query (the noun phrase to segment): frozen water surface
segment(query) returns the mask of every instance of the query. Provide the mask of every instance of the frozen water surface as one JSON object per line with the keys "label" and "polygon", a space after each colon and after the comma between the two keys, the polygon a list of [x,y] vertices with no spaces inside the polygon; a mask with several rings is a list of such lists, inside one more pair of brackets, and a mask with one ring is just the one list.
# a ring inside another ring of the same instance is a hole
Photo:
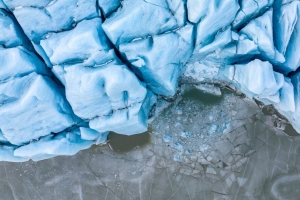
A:
{"label": "frozen water surface", "polygon": [[[298,135],[291,134],[290,127],[283,119],[276,117],[274,109],[268,106],[262,109],[252,100],[235,94],[226,89],[222,89],[222,96],[216,97],[197,91],[202,97],[209,99],[219,98],[216,105],[194,100],[185,93],[196,88],[191,84],[186,84],[181,87],[182,93],[178,93],[175,99],[159,99],[161,107],[166,107],[161,114],[156,115],[151,123],[151,131],[136,136],[122,136],[115,134],[109,134],[107,145],[101,146],[94,146],[71,157],[58,157],[36,162],[31,161],[20,163],[0,162],[1,185],[0,189],[3,199],[128,199],[214,199],[235,199],[239,200],[250,199],[298,199],[300,159],[299,153],[300,139]],[[209,130],[216,125],[215,134],[210,134]],[[155,109],[151,112],[155,116]]]}

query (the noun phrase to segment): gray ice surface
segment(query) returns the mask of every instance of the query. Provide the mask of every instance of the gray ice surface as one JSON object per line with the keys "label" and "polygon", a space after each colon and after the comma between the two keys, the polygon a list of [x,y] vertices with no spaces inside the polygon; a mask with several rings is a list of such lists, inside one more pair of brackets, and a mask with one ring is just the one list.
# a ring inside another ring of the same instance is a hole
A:
{"label": "gray ice surface", "polygon": [[[94,146],[73,156],[63,156],[37,162],[30,161],[21,163],[0,162],[0,187],[1,199],[85,199],[89,200],[98,199],[120,199],[125,200],[146,199],[150,200],[169,199],[193,199],[198,200],[223,199],[248,200],[297,199],[300,194],[299,188],[300,184],[300,158],[299,153],[300,137],[291,130],[291,126],[285,121],[274,114],[274,110],[267,105],[262,109],[252,100],[234,93],[227,89],[222,89],[222,96],[215,96],[199,90],[192,84],[186,84],[181,87],[181,92],[173,99],[159,99],[156,110],[152,111],[153,117],[150,132],[139,135],[119,137],[115,134],[110,135],[108,145],[100,146]],[[132,144],[129,140],[138,142]]]}

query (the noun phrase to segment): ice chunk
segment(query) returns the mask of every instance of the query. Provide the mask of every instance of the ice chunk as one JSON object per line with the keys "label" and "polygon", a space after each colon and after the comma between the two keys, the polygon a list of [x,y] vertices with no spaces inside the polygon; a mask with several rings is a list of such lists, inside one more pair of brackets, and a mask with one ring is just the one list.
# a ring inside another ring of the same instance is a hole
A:
{"label": "ice chunk", "polygon": [[4,10],[0,9],[0,28],[1,32],[0,37],[0,46],[5,46],[3,47],[9,48],[18,46],[22,45],[27,47],[31,44],[27,38],[15,19],[14,16]]}
{"label": "ice chunk", "polygon": [[295,71],[300,65],[300,35],[299,36],[300,28],[300,22],[299,18],[300,2],[298,1],[294,1],[290,3],[283,5],[279,8],[274,11],[274,20],[273,18],[274,26],[274,42],[280,53],[282,53],[285,57],[285,63],[278,68],[285,73],[287,73],[291,71]]}
{"label": "ice chunk", "polygon": [[295,110],[295,105],[294,92],[294,88],[292,84],[290,79],[289,78],[285,78],[285,81],[283,86],[280,90],[280,103],[278,103],[278,109],[281,111],[289,112],[287,111],[294,112]]}
{"label": "ice chunk", "polygon": [[15,8],[24,7],[31,7],[29,6],[43,8],[47,6],[49,4],[55,0],[0,0],[3,1],[5,3],[10,10],[14,10]]}
{"label": "ice chunk", "polygon": [[119,48],[124,57],[131,63],[133,69],[140,78],[147,83],[147,85],[154,93],[167,96],[171,96],[175,94],[177,89],[177,80],[178,78],[184,70],[185,64],[191,55],[193,51],[194,37],[192,25],[187,25],[179,30],[161,35],[155,36],[125,44],[121,44]]}
{"label": "ice chunk", "polygon": [[296,109],[295,114],[296,112],[299,116],[300,118],[300,74],[299,72],[297,73],[292,76],[291,77],[291,81],[294,87],[295,103]]}
{"label": "ice chunk", "polygon": [[8,141],[4,136],[1,130],[0,131],[0,144],[3,143],[1,144],[5,143],[3,144],[8,143]]}
{"label": "ice chunk", "polygon": [[[261,53],[258,50],[258,46],[253,41],[248,39],[245,35],[241,34],[239,35],[234,32],[232,32],[232,36],[236,35],[236,38],[232,38],[232,42],[226,45],[222,48],[215,51],[209,55],[204,58],[207,61],[209,61],[215,64],[227,64],[242,63],[250,60],[256,55]],[[215,44],[213,43],[211,44],[206,46],[209,47]],[[206,50],[206,47],[202,48]]]}
{"label": "ice chunk", "polygon": [[[96,60],[98,65],[105,63],[112,60],[116,59],[116,56],[115,56],[109,41],[105,35],[101,27],[101,18],[96,18],[91,20],[85,20],[77,24],[77,26],[72,30],[54,34],[50,35],[47,39],[41,41],[40,43],[50,60],[53,65],[72,63],[88,62],[88,59]],[[87,63],[85,64],[92,65]]]}
{"label": "ice chunk", "polygon": [[19,77],[30,74],[32,72],[36,72],[40,74],[46,75],[50,74],[45,65],[34,53],[22,47],[18,47],[5,49],[0,47],[0,70],[1,68],[0,77],[0,81],[5,81],[3,80],[11,79],[15,77]]}
{"label": "ice chunk", "polygon": [[[192,21],[197,22],[199,21],[197,28],[196,51],[211,43],[215,39],[215,35],[221,30],[226,30],[228,26],[232,23],[239,8],[238,0],[225,0],[221,1],[217,0],[209,0],[205,1],[201,0],[188,0],[187,3],[189,16],[193,15],[193,19],[194,18],[198,20]],[[192,7],[194,9],[188,9]],[[200,15],[196,17],[195,15]]]}
{"label": "ice chunk", "polygon": [[17,147],[18,146],[2,145],[0,143],[0,161],[17,162],[24,162],[30,160],[27,158],[25,158],[17,156],[14,155],[14,151]]}
{"label": "ice chunk", "polygon": [[60,155],[75,155],[78,151],[89,148],[93,143],[93,141],[82,140],[81,138],[79,129],[76,129],[70,132],[63,132],[56,135],[52,134],[40,139],[39,141],[29,143],[29,144],[22,146],[18,148],[14,151],[14,155],[35,161],[46,159]]}
{"label": "ice chunk", "polygon": [[286,62],[284,57],[275,47],[273,41],[273,24],[272,22],[273,10],[271,9],[268,11],[263,15],[253,20],[243,28],[240,32],[240,33],[244,34],[257,45],[262,57],[270,62],[274,64],[282,63]]}
{"label": "ice chunk", "polygon": [[[291,77],[291,81],[293,86],[294,92],[294,101],[295,111],[293,112],[293,103],[291,91],[290,90],[292,89],[289,83],[288,79],[286,79],[286,83],[289,84],[284,86],[282,92],[281,90],[283,97],[282,102],[279,103],[281,104],[275,104],[275,106],[280,112],[282,114],[286,117],[293,126],[298,133],[300,132],[300,126],[299,122],[300,118],[300,96],[299,98],[300,90],[300,74],[299,72],[294,74]],[[288,104],[292,104],[292,105],[286,105]]]}
{"label": "ice chunk", "polygon": [[[224,31],[220,31],[215,35],[215,39],[209,44],[203,47],[204,48],[196,49],[195,51],[192,58],[191,57],[190,62],[195,62],[200,60],[207,56],[209,54],[213,52],[216,52],[223,48],[226,45],[232,41],[232,34],[234,34],[235,33],[231,31],[231,26]],[[217,53],[216,53],[217,55],[219,54]]]}
{"label": "ice chunk", "polygon": [[174,149],[179,152],[183,150],[184,148],[183,144],[182,144],[179,142],[175,142],[174,145]]}
{"label": "ice chunk", "polygon": [[53,82],[50,78],[38,75],[34,72],[21,78],[17,78],[0,84],[0,113],[1,117],[0,124],[1,129],[5,137],[10,143],[18,145],[28,142],[33,139],[37,139],[42,136],[49,134],[52,132],[56,133],[61,131],[75,123],[71,108],[63,96],[58,85]]}
{"label": "ice chunk", "polygon": [[172,141],[172,135],[170,134],[164,134],[163,137],[164,142],[168,143]]}
{"label": "ice chunk", "polygon": [[80,65],[80,64],[64,68],[66,72],[65,76],[66,84],[66,95],[76,115],[85,119],[91,119],[98,116],[109,115],[114,110],[124,109],[129,106],[136,103],[141,102],[145,99],[147,92],[146,88],[142,84],[126,66],[110,64],[99,67],[85,67]]}
{"label": "ice chunk", "polygon": [[3,3],[3,0],[0,0],[0,9],[7,9],[6,5]]}
{"label": "ice chunk", "polygon": [[147,96],[144,102],[139,102],[120,110],[115,111],[109,115],[104,116],[95,118],[90,121],[89,126],[94,129],[100,132],[112,131],[120,134],[131,135],[141,133],[147,131],[147,124],[148,114],[152,105],[156,100],[155,96],[148,90]]}
{"label": "ice chunk", "polygon": [[[31,41],[37,42],[45,37],[47,33],[52,32],[58,32],[69,29],[73,28],[74,24],[85,19],[91,19],[99,16],[96,6],[96,0],[61,0],[57,1],[53,1],[49,4],[45,4],[50,1],[41,1],[43,2],[36,1],[30,2],[26,0],[26,6],[22,7],[23,3],[20,1],[18,9],[12,10],[14,14],[24,31]],[[5,3],[7,3],[11,0],[4,0]],[[36,3],[37,5],[42,7],[35,7]]]}
{"label": "ice chunk", "polygon": [[107,17],[120,6],[120,0],[98,0],[98,4],[104,15],[104,17]]}
{"label": "ice chunk", "polygon": [[272,65],[268,62],[263,62],[257,59],[247,64],[241,64],[235,65],[235,70],[234,74],[233,81],[238,84],[239,88],[248,96],[264,96],[264,97],[268,96],[277,95],[278,90],[283,87],[284,82],[283,75],[275,72],[274,73]]}
{"label": "ice chunk", "polygon": [[271,7],[274,1],[275,0],[258,0],[260,1],[254,0],[242,0],[240,1],[239,2],[241,7],[233,23],[233,25],[234,29],[238,29],[240,28],[249,21],[257,17],[262,13],[263,13],[270,7]]}
{"label": "ice chunk", "polygon": [[173,30],[184,25],[185,21],[184,14],[184,3],[180,0],[171,1],[171,0],[124,0],[118,10],[109,17],[103,24],[103,28],[111,42],[117,45],[128,42],[136,38],[143,38],[151,35],[160,34],[168,31]]}
{"label": "ice chunk", "polygon": [[100,144],[105,142],[107,139],[107,135],[108,137],[109,132],[107,132],[101,133],[95,130],[88,128],[84,127],[80,127],[81,137],[81,139],[86,140],[92,140],[96,141],[96,144]]}

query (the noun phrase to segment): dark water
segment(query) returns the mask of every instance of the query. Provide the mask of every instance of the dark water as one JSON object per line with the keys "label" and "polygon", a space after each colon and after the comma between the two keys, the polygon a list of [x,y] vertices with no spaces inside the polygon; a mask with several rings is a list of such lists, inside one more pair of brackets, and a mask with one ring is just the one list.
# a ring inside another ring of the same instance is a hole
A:
{"label": "dark water", "polygon": [[284,132],[290,136],[299,136],[299,133],[295,130],[291,124],[287,124],[285,128]]}
{"label": "dark water", "polygon": [[[203,103],[207,105],[216,105],[220,103],[223,97],[224,96],[219,96],[204,92],[200,90],[195,88],[190,88],[192,89],[186,89],[188,90],[184,91],[182,96],[187,99],[194,100]],[[224,92],[223,90],[222,93]]]}
{"label": "dark water", "polygon": [[123,135],[112,132],[108,135],[108,140],[109,140],[108,144],[113,151],[115,152],[124,153],[132,150],[137,148],[141,148],[144,147],[151,142],[151,138],[150,131],[151,133],[151,128],[148,128],[150,129],[146,132],[140,134],[130,135],[132,136]]}

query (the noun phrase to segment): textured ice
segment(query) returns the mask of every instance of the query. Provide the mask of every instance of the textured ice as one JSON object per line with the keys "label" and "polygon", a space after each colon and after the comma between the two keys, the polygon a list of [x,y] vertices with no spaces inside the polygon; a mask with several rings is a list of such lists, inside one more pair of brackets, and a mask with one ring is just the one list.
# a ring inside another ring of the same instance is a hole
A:
{"label": "textured ice", "polygon": [[184,25],[185,21],[186,21],[185,16],[184,3],[180,0],[171,1],[171,0],[124,0],[121,7],[106,20],[103,25],[103,28],[112,43],[118,45],[122,43],[130,42],[134,39],[147,37],[152,35],[159,34],[176,29]]}
{"label": "textured ice", "polygon": [[98,0],[98,4],[105,18],[106,17],[107,17],[120,6],[120,0]]}
{"label": "textured ice", "polygon": [[[299,74],[300,56],[300,2],[296,0],[186,0],[58,0],[0,0],[0,130],[1,160],[10,161],[40,160],[59,155],[72,155],[94,144],[105,143],[110,131],[120,134],[131,135],[147,131],[149,113],[160,96],[170,97],[178,93],[178,79],[182,74],[196,82],[195,89],[204,91],[220,97],[222,93],[220,89],[216,89],[210,82],[225,84],[267,105],[271,104],[286,118],[291,122],[296,130],[300,132]],[[224,119],[223,123],[208,124],[206,130],[208,135],[216,135],[227,130],[229,122]],[[179,141],[175,141],[175,150],[191,152],[186,145]],[[194,136],[193,132],[180,130],[181,138],[186,139]],[[203,141],[199,149],[205,150],[209,148]],[[174,155],[175,160],[183,160],[180,155]],[[176,110],[179,115],[184,115],[183,110]],[[207,173],[213,174],[215,170],[207,169]],[[169,124],[180,129],[180,124]]]}
{"label": "textured ice", "polygon": [[230,25],[234,19],[236,15],[237,10],[239,9],[239,5],[236,0],[226,0],[222,1],[214,0],[191,0],[187,2],[188,12],[188,19],[197,24],[197,28],[196,41],[195,51],[192,57],[197,57],[194,59],[201,59],[202,57],[198,55],[202,48],[211,43],[216,39],[219,40],[217,35],[220,34],[228,28],[225,27],[230,27]]}
{"label": "textured ice", "polygon": [[[0,67],[1,71],[0,76],[0,81],[2,82],[6,80],[11,79],[15,77],[19,77],[30,74],[30,73],[34,72],[45,75],[50,75],[50,73],[49,69],[47,69],[45,64],[39,59],[37,55],[21,46],[17,46],[19,47],[11,48],[1,48],[0,46]],[[10,70],[13,68],[15,70]]]}
{"label": "textured ice", "polygon": [[73,113],[68,103],[66,102],[60,87],[48,77],[38,75],[34,72],[26,76],[20,77],[8,81],[0,83],[0,116],[1,114],[0,126],[5,138],[11,143],[18,145],[22,144],[54,132],[58,132],[62,131],[75,123]]}
{"label": "textured ice", "polygon": [[22,29],[21,28],[17,23],[13,15],[2,9],[0,9],[0,27],[1,31],[0,40],[0,45],[4,46],[9,48],[18,46],[22,45],[27,46],[30,41],[28,39],[24,34]]}
{"label": "textured ice", "polygon": [[185,64],[192,54],[194,41],[193,29],[193,25],[187,25],[176,31],[131,42],[132,43],[121,44],[119,47],[121,53],[130,63],[133,69],[148,86],[150,90],[159,95],[172,96],[176,93],[177,87],[177,80],[184,70]]}
{"label": "textured ice", "polygon": [[[40,44],[43,49],[53,65],[78,63],[86,61],[86,65],[100,65],[115,59],[114,54],[112,48],[101,27],[102,23],[100,18],[95,18],[90,20],[85,20],[77,24],[75,28],[69,31],[65,31],[63,32],[50,34],[47,38],[40,41]],[[95,62],[90,64],[87,62]]]}
{"label": "textured ice", "polygon": [[56,135],[51,134],[46,136],[42,138],[38,141],[32,142],[31,143],[20,147],[15,150],[14,153],[15,156],[30,159],[37,161],[56,156],[61,155],[72,155],[76,154],[80,150],[89,148],[93,143],[93,141],[87,140],[82,140],[80,134],[79,129],[68,132],[63,132]]}
{"label": "textured ice", "polygon": [[41,38],[47,37],[46,34],[53,32],[59,32],[65,30],[71,29],[76,23],[85,19],[90,19],[100,15],[96,8],[96,0],[68,0],[52,1],[48,0],[42,1],[18,1],[4,0],[8,7],[12,10],[18,21],[22,27],[27,36],[34,42],[38,42]]}

